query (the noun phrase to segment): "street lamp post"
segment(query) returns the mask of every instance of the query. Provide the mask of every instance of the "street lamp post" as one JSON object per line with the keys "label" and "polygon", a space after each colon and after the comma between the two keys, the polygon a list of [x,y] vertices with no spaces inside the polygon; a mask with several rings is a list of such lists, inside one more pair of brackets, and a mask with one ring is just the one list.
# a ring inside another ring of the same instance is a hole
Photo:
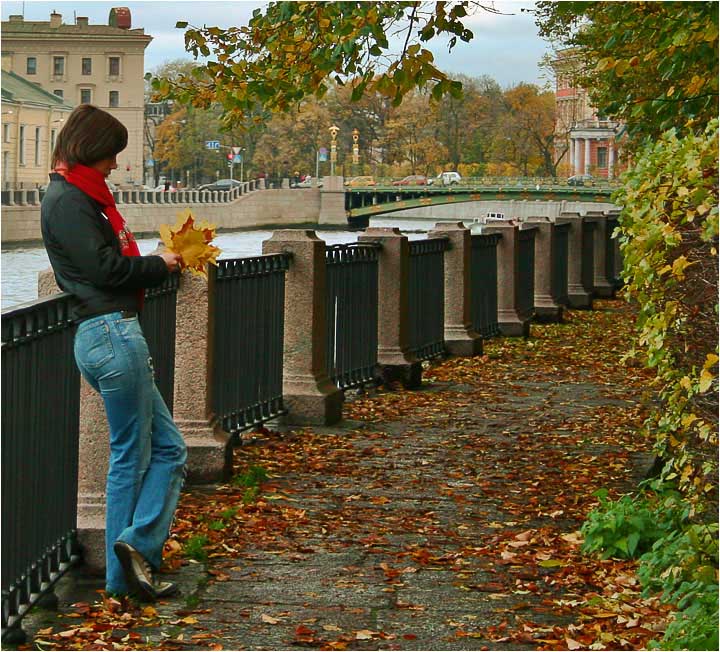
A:
{"label": "street lamp post", "polygon": [[359,130],[355,127],[352,132],[353,143],[352,148],[352,157],[354,169],[354,173],[357,174],[358,172],[359,156]]}
{"label": "street lamp post", "polygon": [[331,137],[331,154],[330,158],[331,168],[331,176],[334,176],[335,172],[335,165],[337,158],[337,136],[340,130],[336,125],[332,125],[329,130]]}

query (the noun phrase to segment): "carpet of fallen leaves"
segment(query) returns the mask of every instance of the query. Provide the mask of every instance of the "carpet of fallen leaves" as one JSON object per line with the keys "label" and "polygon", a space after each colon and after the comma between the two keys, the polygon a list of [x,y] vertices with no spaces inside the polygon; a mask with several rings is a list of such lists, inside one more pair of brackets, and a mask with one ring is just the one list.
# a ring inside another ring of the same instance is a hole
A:
{"label": "carpet of fallen leaves", "polygon": [[[640,595],[635,562],[591,559],[580,554],[582,520],[597,503],[593,491],[606,486],[614,496],[634,490],[652,446],[636,433],[644,417],[650,376],[641,368],[620,362],[630,343],[634,314],[621,301],[598,301],[594,311],[569,311],[563,324],[533,325],[531,339],[503,338],[486,342],[484,356],[450,359],[428,366],[420,391],[377,390],[346,400],[343,428],[305,428],[282,432],[260,429],[235,450],[236,473],[260,466],[268,475],[257,492],[235,483],[192,489],[183,495],[164,562],[168,575],[193,562],[186,555],[193,541],[207,559],[208,587],[230,586],[262,555],[299,562],[320,554],[360,551],[375,560],[371,570],[397,613],[410,613],[417,620],[443,617],[444,649],[643,649],[651,638],[660,638],[668,616],[667,608]],[[69,624],[36,632],[33,649],[242,649],[240,644],[212,619],[213,603],[204,603],[201,591],[195,605],[161,617],[155,607],[104,598],[63,616]],[[284,648],[347,649],[436,649],[418,631],[373,627],[358,613],[356,628],[340,627],[324,617],[320,605],[313,616],[294,623],[290,611],[254,614],[247,604],[238,604],[235,618],[256,635],[283,626],[287,631]],[[451,577],[448,587],[458,604],[457,617],[432,610],[434,605],[406,602],[402,590],[423,574],[431,578]],[[342,567],[335,584],[346,589],[369,574],[354,567]]]}

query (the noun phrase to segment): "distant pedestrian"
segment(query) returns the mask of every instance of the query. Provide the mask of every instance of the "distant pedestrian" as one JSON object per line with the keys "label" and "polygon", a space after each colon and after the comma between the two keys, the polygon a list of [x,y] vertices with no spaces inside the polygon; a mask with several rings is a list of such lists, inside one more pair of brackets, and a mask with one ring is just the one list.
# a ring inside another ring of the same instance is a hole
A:
{"label": "distant pedestrian", "polygon": [[161,565],[163,547],[167,538],[182,484],[187,454],[185,444],[155,384],[152,360],[137,316],[143,305],[144,288],[160,285],[179,266],[180,256],[170,252],[142,257],[105,181],[117,164],[116,157],[127,146],[127,130],[114,116],[86,103],[75,108],[57,137],[49,186],[41,207],[41,224],[43,240],[59,287],[77,298],[74,318],[78,324],[74,346],[75,360],[85,380],[102,395],[110,429],[110,455],[107,482],[106,539],[106,591],[115,594],[131,593],[148,602],[175,593],[176,584],[156,581],[154,574]]}

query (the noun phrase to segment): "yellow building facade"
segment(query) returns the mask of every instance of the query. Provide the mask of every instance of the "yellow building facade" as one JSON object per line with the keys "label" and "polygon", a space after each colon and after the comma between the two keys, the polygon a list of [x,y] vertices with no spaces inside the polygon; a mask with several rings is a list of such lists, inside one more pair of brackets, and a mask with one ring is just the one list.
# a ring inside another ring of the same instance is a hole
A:
{"label": "yellow building facade", "polygon": [[[130,12],[125,7],[111,9],[107,25],[92,25],[85,17],[77,17],[72,25],[64,23],[61,14],[51,13],[49,21],[25,21],[22,16],[14,15],[2,23],[2,70],[14,73],[57,97],[65,104],[72,106],[89,103],[104,109],[119,119],[128,129],[128,146],[118,157],[118,167],[109,179],[119,185],[135,185],[143,183],[144,157],[144,51],[153,38],[140,29],[132,29]],[[49,170],[48,166],[43,173],[46,181]],[[16,120],[15,129],[19,130],[22,125]],[[3,110],[3,126],[6,117]]]}
{"label": "yellow building facade", "polygon": [[2,93],[2,189],[32,188],[47,183],[56,136],[73,108],[54,95],[10,71],[3,71],[1,79]]}

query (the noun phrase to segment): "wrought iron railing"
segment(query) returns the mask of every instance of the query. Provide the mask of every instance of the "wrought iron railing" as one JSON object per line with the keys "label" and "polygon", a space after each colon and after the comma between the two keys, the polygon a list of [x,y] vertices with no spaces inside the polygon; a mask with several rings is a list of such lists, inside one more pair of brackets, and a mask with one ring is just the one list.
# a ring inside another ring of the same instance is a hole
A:
{"label": "wrought iron railing", "polygon": [[472,329],[486,339],[499,335],[497,299],[498,294],[497,281],[497,245],[501,238],[501,234],[471,235],[471,319]]}
{"label": "wrought iron railing", "polygon": [[340,389],[351,388],[374,382],[377,376],[378,318],[378,245],[367,243],[333,245],[326,247],[326,288],[326,308],[327,312],[326,353],[328,375]]}
{"label": "wrought iron railing", "polygon": [[518,315],[522,317],[531,316],[534,312],[534,284],[535,262],[535,243],[536,227],[534,228],[522,228],[518,234],[518,265],[516,285],[516,303]]}
{"label": "wrought iron railing", "polygon": [[444,252],[449,244],[445,238],[430,238],[425,240],[413,241],[409,242],[410,256],[409,287],[409,348],[418,360],[425,360],[440,356],[445,353],[444,336]]}
{"label": "wrought iron railing", "polygon": [[282,397],[285,273],[288,268],[289,257],[283,253],[246,258],[221,260],[217,268],[210,267],[211,299],[213,306],[211,310],[213,347],[212,360],[212,409],[225,431],[234,433],[265,422],[285,412]]}
{"label": "wrought iron railing", "polygon": [[156,384],[169,410],[173,412],[176,324],[176,303],[179,280],[179,274],[173,274],[161,285],[154,288],[147,289],[145,293],[145,303],[139,319],[152,357]]}
{"label": "wrought iron railing", "polygon": [[3,636],[9,631],[16,631],[20,621],[31,606],[46,593],[70,566],[79,560],[76,537],[79,411],[79,373],[74,362],[73,347],[74,328],[71,313],[73,298],[65,293],[18,306],[2,312],[2,618]]}
{"label": "wrought iron railing", "polygon": [[552,226],[551,234],[552,239],[551,246],[552,255],[551,266],[551,295],[556,304],[567,306],[569,302],[568,295],[568,243],[570,223],[557,223]]}
{"label": "wrought iron railing", "polygon": [[581,282],[585,291],[592,295],[594,291],[594,239],[596,226],[594,222],[583,220],[582,233],[581,262]]}

